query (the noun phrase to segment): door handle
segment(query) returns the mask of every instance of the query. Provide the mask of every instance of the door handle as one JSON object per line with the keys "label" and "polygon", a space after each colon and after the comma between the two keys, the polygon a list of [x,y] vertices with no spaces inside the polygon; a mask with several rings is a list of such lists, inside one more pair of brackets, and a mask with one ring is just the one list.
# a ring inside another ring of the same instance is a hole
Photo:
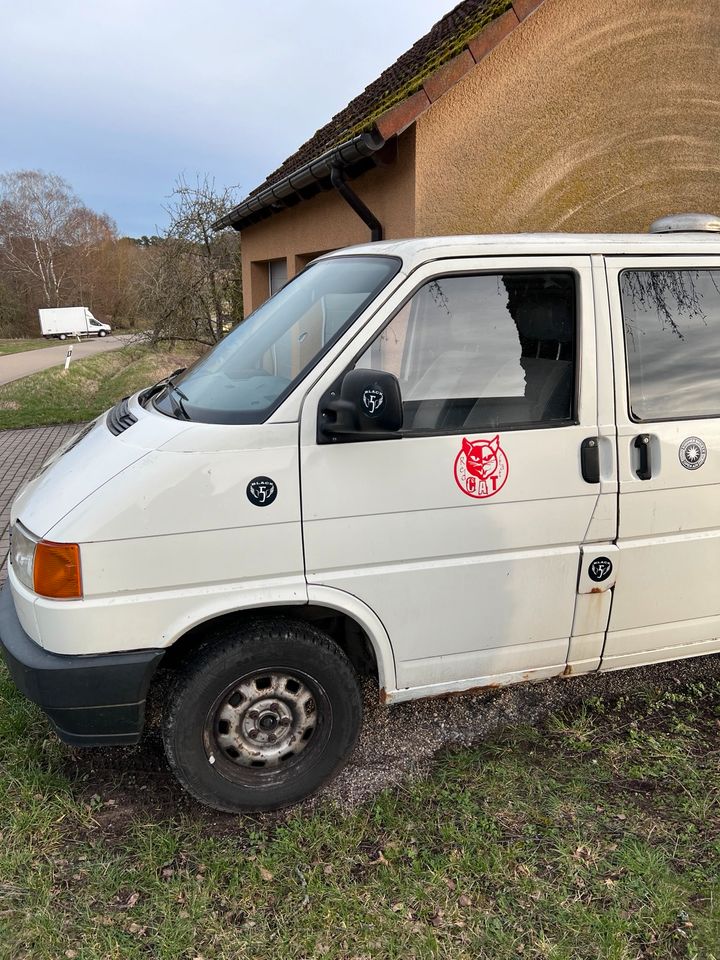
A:
{"label": "door handle", "polygon": [[650,436],[647,434],[640,434],[635,439],[633,444],[639,455],[639,464],[636,470],[637,477],[643,481],[651,479],[652,475],[651,457],[650,450]]}
{"label": "door handle", "polygon": [[592,484],[596,484],[600,482],[599,458],[599,442],[597,437],[591,437],[583,440],[581,444],[581,471],[583,479],[587,482]]}

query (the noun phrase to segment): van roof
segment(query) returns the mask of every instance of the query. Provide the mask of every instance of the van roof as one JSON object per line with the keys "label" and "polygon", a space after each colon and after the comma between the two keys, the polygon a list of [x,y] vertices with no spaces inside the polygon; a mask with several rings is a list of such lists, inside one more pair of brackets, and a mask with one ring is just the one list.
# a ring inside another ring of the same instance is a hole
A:
{"label": "van roof", "polygon": [[412,269],[422,263],[438,259],[480,256],[550,256],[599,254],[612,256],[633,255],[720,255],[720,232],[698,232],[654,234],[576,234],[563,233],[478,235],[430,237],[373,242],[340,249],[325,256],[331,256],[360,254],[389,255],[402,258],[405,269]]}

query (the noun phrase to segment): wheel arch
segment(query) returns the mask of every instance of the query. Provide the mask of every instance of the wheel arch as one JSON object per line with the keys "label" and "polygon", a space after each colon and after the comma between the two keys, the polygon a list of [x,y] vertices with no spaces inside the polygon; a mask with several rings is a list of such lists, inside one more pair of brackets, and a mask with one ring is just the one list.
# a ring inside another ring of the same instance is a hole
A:
{"label": "wheel arch", "polygon": [[193,649],[209,632],[253,619],[282,617],[313,623],[325,630],[347,655],[359,673],[376,678],[382,698],[383,692],[394,689],[396,676],[394,657],[389,637],[381,621],[369,607],[352,594],[333,588],[309,585],[308,590],[308,601],[304,603],[295,602],[266,605],[261,604],[216,612],[198,622],[188,625],[184,631],[178,634],[168,648],[159,666],[173,669],[189,657]]}

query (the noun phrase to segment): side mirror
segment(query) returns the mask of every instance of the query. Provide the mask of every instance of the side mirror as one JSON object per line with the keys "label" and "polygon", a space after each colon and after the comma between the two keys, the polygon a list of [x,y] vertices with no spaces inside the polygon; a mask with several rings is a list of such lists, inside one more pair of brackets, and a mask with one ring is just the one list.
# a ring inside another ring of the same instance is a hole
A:
{"label": "side mirror", "polygon": [[346,373],[340,386],[339,397],[329,396],[321,401],[319,412],[319,433],[325,440],[332,439],[374,440],[398,438],[403,422],[402,398],[398,380],[392,373],[370,369],[353,369]]}

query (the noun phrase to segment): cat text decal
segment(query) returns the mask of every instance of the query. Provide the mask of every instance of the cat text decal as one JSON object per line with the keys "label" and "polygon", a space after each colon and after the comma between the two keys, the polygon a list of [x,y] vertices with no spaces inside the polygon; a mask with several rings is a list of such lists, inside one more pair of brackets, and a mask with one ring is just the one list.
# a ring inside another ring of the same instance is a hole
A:
{"label": "cat text decal", "polygon": [[506,482],[509,470],[507,458],[497,435],[490,439],[469,440],[463,437],[462,447],[455,460],[454,467],[455,480],[462,492],[471,497],[480,499],[491,497],[500,491]]}

